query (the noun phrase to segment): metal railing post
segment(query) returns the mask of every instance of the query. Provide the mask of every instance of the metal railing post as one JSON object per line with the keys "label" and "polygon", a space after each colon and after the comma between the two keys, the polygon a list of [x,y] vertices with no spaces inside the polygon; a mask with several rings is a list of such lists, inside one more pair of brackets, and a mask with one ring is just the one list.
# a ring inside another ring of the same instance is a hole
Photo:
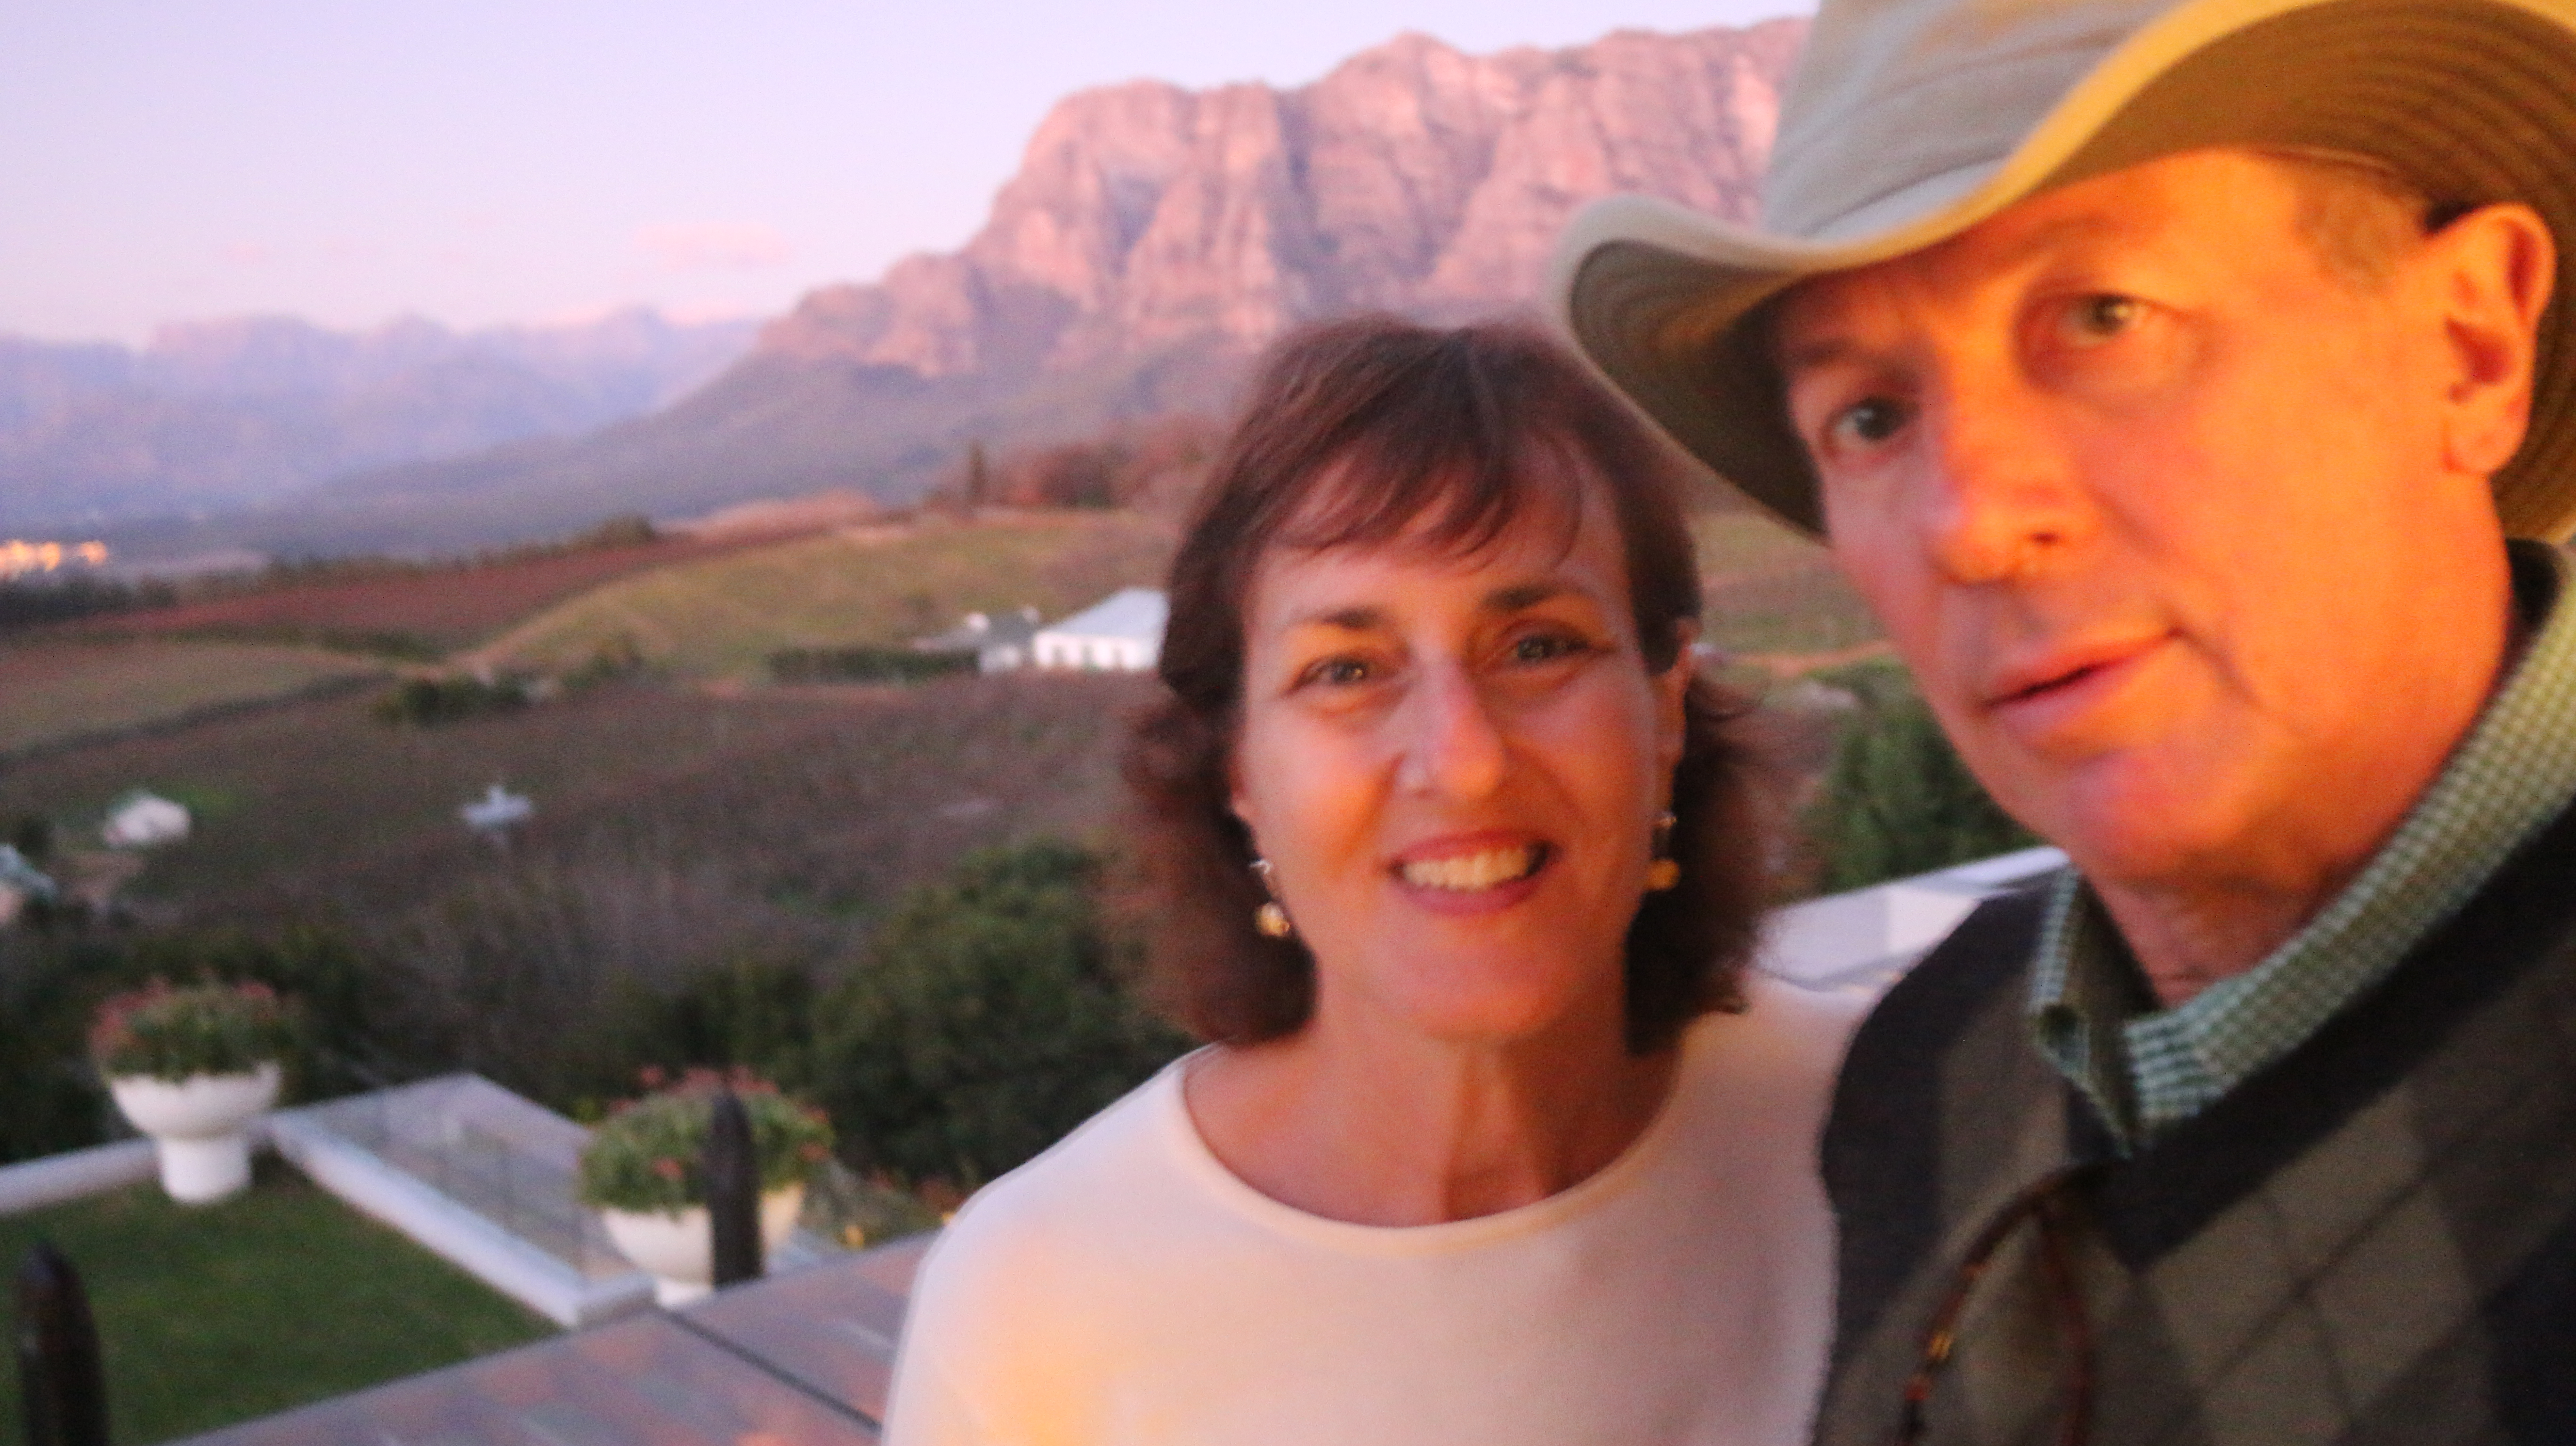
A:
{"label": "metal railing post", "polygon": [[17,1351],[27,1446],[108,1446],[107,1404],[99,1341],[78,1271],[51,1244],[40,1240],[25,1256],[16,1277]]}
{"label": "metal railing post", "polygon": [[730,1090],[722,1090],[713,1098],[704,1167],[713,1251],[712,1283],[717,1289],[760,1277],[763,1271],[758,1163],[747,1113],[740,1099]]}

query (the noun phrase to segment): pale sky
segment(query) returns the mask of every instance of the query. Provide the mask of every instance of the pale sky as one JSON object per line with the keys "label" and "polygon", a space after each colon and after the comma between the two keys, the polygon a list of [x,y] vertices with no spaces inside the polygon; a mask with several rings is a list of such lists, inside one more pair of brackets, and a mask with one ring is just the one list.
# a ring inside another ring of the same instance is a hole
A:
{"label": "pale sky", "polygon": [[776,314],[814,284],[872,278],[903,253],[954,248],[971,234],[1045,108],[1069,90],[1147,76],[1199,87],[1243,78],[1298,85],[1403,30],[1422,30],[1469,51],[1582,43],[1619,27],[1677,31],[1812,9],[1792,0],[818,0],[0,0],[0,331],[51,339],[140,341],[161,321],[281,311],[348,328],[412,312],[455,326],[576,319],[640,301],[684,317]]}

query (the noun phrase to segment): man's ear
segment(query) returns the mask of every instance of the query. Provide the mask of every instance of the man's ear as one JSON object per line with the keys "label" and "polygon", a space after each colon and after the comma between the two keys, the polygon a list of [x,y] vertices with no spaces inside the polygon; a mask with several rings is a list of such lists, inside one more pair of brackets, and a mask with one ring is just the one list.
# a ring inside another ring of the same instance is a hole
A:
{"label": "man's ear", "polygon": [[2429,237],[2416,259],[2433,288],[2449,345],[2450,377],[2443,423],[2444,458],[2454,470],[2483,477],[2502,469],[2517,452],[2527,431],[2539,321],[2550,300],[2556,272],[2556,244],[2545,222],[2528,205],[2496,204],[2472,210]]}

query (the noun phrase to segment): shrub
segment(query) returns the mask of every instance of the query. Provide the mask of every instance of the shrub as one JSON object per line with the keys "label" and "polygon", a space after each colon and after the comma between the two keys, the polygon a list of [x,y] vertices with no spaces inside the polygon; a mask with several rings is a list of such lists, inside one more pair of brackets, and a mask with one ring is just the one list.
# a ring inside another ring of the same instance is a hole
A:
{"label": "shrub", "polygon": [[[618,1107],[594,1130],[580,1160],[580,1197],[590,1207],[645,1212],[672,1212],[706,1202],[704,1161],[715,1095],[729,1088],[741,1099],[749,1121],[762,1192],[804,1183],[831,1158],[832,1127],[822,1111],[796,1104],[747,1071],[691,1070],[674,1085]],[[659,1071],[646,1071],[648,1089],[660,1083]]]}
{"label": "shrub", "polygon": [[2032,845],[2038,839],[1996,805],[1956,754],[1928,707],[1894,669],[1851,670],[1833,681],[1850,689],[1861,702],[1841,736],[1818,797],[1806,818],[1806,836],[1818,863],[1817,891],[1838,892],[1972,861]]}
{"label": "shrub", "polygon": [[929,653],[906,648],[874,646],[854,646],[839,648],[805,648],[781,650],[768,655],[767,666],[774,680],[786,684],[827,683],[903,683],[977,670],[977,657],[971,653]]}
{"label": "shrub", "polygon": [[379,720],[389,724],[428,727],[448,724],[483,715],[518,710],[532,701],[528,687],[516,678],[488,682],[467,676],[439,678],[421,677],[408,678],[377,700],[373,711]]}
{"label": "shrub", "polygon": [[648,660],[640,644],[632,634],[621,630],[599,641],[585,660],[562,678],[563,686],[577,691],[633,677],[643,672],[648,666]]}
{"label": "shrub", "polygon": [[123,582],[83,574],[59,579],[0,581],[0,633],[88,617],[111,615],[171,604],[178,594],[170,584],[161,581]]}
{"label": "shrub", "polygon": [[572,538],[566,546],[570,549],[635,547],[647,545],[660,540],[661,534],[648,515],[637,513],[611,516]]}
{"label": "shrub", "polygon": [[114,996],[102,1005],[90,1031],[90,1054],[102,1077],[146,1076],[175,1082],[195,1075],[240,1073],[287,1056],[296,1035],[288,1008],[274,991],[257,982],[232,985],[213,983],[177,988],[158,978],[140,990]]}
{"label": "shrub", "polygon": [[990,1179],[1038,1153],[1179,1053],[1188,1041],[1148,1013],[1128,986],[1126,962],[1100,924],[1098,859],[1072,844],[1045,840],[969,856],[947,884],[917,890],[904,900],[863,963],[826,997],[816,1022],[815,1079],[858,1162],[915,1183],[944,1178],[968,1185]]}

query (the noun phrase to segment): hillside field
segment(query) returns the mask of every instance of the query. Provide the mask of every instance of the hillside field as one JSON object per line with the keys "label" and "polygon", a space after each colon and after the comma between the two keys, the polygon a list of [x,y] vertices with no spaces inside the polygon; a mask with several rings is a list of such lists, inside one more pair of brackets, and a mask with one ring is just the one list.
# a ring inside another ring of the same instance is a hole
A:
{"label": "hillside field", "polygon": [[1052,622],[1122,587],[1160,581],[1173,541],[1168,523],[1134,513],[1068,511],[988,516],[967,524],[938,519],[857,527],[639,574],[600,587],[525,622],[476,652],[496,666],[552,671],[574,669],[606,647],[632,646],[654,667],[686,677],[758,680],[768,654],[786,648],[894,644],[951,627],[968,611],[1002,612],[1028,604]]}
{"label": "hillside field", "polygon": [[[189,799],[202,816],[198,837],[154,856],[132,895],[156,917],[254,917],[321,904],[381,920],[426,905],[466,881],[577,859],[610,872],[671,869],[725,878],[718,892],[761,901],[813,900],[827,911],[878,906],[975,846],[1041,832],[1087,833],[1104,822],[1112,800],[1115,722],[1143,680],[1034,677],[956,680],[914,689],[748,687],[776,648],[895,642],[949,625],[964,611],[1030,604],[1056,619],[1125,584],[1159,580],[1171,542],[1168,521],[1120,512],[1065,512],[846,528],[679,562],[613,579],[514,627],[468,659],[546,670],[576,669],[608,641],[629,639],[668,680],[606,686],[512,713],[429,729],[388,726],[369,715],[374,688],[322,698],[299,695],[381,670],[352,655],[278,646],[165,640],[0,649],[0,753],[91,734],[99,741],[21,759],[0,770],[0,815],[82,820],[125,789],[142,786]],[[1753,669],[1868,643],[1877,631],[1817,546],[1750,512],[1717,512],[1694,520],[1709,579],[1708,639]],[[507,859],[466,833],[455,810],[495,782],[535,797],[537,822]],[[476,572],[389,580],[473,592]]]}
{"label": "hillside field", "polygon": [[[33,814],[65,822],[91,816],[125,789],[142,785],[196,804],[200,825],[188,841],[156,851],[130,893],[149,917],[253,920],[320,907],[373,924],[440,903],[457,890],[554,872],[635,878],[646,892],[737,895],[762,917],[870,908],[939,873],[968,849],[1032,834],[1084,835],[1108,813],[1114,724],[1140,692],[1131,678],[1029,675],[950,680],[908,689],[759,689],[732,698],[650,685],[604,687],[524,710],[431,729],[387,726],[370,716],[367,696],[314,699],[40,757],[0,769],[0,820]],[[496,781],[534,798],[537,818],[506,854],[470,834],[455,811]]]}
{"label": "hillside field", "polygon": [[634,545],[577,547],[485,562],[412,567],[396,564],[266,583],[251,590],[83,624],[83,632],[156,636],[196,634],[266,635],[358,639],[400,636],[443,650],[479,641],[523,618],[620,577],[724,554],[745,545],[744,540],[674,536]]}
{"label": "hillside field", "polygon": [[[501,667],[556,672],[577,668],[605,648],[632,648],[657,668],[682,677],[758,680],[766,657],[781,649],[900,643],[944,629],[968,611],[998,612],[1026,604],[1055,621],[1124,586],[1159,584],[1175,539],[1169,521],[1129,512],[1074,512],[998,515],[964,524],[942,520],[852,528],[623,577],[550,609],[477,650],[474,658]],[[1706,640],[1748,661],[1834,653],[1876,639],[1879,630],[1819,546],[1756,514],[1733,510],[1694,519],[1707,585]]]}
{"label": "hillside field", "polygon": [[79,739],[109,737],[141,729],[167,726],[215,711],[287,697],[383,674],[383,665],[365,657],[307,647],[140,639],[92,642],[57,640],[0,646],[0,757]]}

